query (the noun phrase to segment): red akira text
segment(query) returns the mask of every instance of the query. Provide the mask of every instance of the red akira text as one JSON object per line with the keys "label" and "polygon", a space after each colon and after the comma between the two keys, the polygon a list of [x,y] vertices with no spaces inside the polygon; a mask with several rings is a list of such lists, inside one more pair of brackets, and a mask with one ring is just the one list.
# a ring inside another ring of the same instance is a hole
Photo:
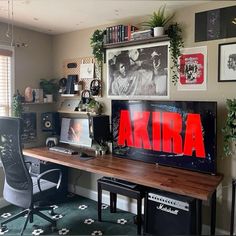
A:
{"label": "red akira text", "polygon": [[[183,129],[182,124],[182,117],[179,113],[171,112],[151,112],[147,111],[135,112],[133,114],[133,125],[130,118],[130,112],[127,110],[121,110],[120,117],[118,139],[118,145],[126,145],[132,147],[139,148],[143,148],[148,150],[161,151],[169,153],[181,154],[191,156],[194,150],[196,157],[201,158],[205,158],[205,151],[201,120],[200,114],[189,113],[186,115],[185,126],[185,135],[183,138],[181,134]],[[152,134],[149,134],[148,129],[148,124],[151,117],[152,123],[152,128],[151,130]],[[149,135],[152,135],[152,142],[151,144]]]}

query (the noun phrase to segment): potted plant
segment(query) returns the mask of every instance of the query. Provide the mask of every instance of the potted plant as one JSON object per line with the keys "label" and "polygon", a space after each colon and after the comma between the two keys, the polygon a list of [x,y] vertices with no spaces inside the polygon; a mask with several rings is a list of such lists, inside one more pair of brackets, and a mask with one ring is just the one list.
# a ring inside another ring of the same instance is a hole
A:
{"label": "potted plant", "polygon": [[145,22],[143,22],[143,26],[145,26],[149,27],[153,29],[154,37],[160,36],[164,35],[164,26],[173,18],[174,14],[170,15],[166,15],[165,12],[165,5],[161,7],[160,7],[158,11],[157,12],[153,12],[153,14],[151,15],[149,20]]}
{"label": "potted plant", "polygon": [[51,80],[44,79],[40,79],[40,85],[39,83],[41,90],[42,88],[44,92],[44,96],[47,98],[47,102],[52,102],[53,100],[53,95],[55,95],[58,91],[59,88],[58,83],[56,79],[49,79]]}
{"label": "potted plant", "polygon": [[224,137],[223,142],[224,140],[224,144],[223,149],[226,156],[232,156],[233,152],[232,153],[231,148],[233,143],[235,146],[236,136],[236,99],[227,99],[226,103],[228,112],[227,115],[226,122],[224,127],[222,130]]}
{"label": "potted plant", "polygon": [[176,86],[177,80],[178,82],[180,67],[179,62],[179,58],[181,55],[181,48],[185,47],[184,46],[184,44],[182,36],[182,30],[179,24],[178,23],[174,23],[170,25],[169,26],[167,30],[168,37],[170,38],[170,46],[169,48],[171,56],[171,61],[172,59],[173,65],[171,66],[172,74],[172,81]]}
{"label": "potted plant", "polygon": [[22,115],[23,110],[22,101],[22,97],[19,92],[18,89],[16,94],[14,94],[12,102],[12,113],[13,117],[21,117]]}
{"label": "potted plant", "polygon": [[102,66],[104,54],[103,41],[104,36],[105,32],[104,30],[97,30],[99,29],[95,30],[91,38],[90,39],[90,44],[93,50],[93,54],[99,65],[100,66]]}
{"label": "potted plant", "polygon": [[87,111],[92,113],[101,114],[102,112],[102,108],[103,108],[101,104],[102,103],[100,103],[93,98],[92,97],[87,107]]}

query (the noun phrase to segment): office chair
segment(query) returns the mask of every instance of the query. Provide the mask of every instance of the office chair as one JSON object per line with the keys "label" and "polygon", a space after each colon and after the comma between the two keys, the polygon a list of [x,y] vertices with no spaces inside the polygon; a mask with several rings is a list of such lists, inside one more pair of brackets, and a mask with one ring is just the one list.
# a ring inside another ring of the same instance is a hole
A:
{"label": "office chair", "polygon": [[[33,223],[33,216],[36,215],[51,223],[53,228],[56,229],[56,221],[40,212],[44,210],[50,210],[53,215],[53,207],[36,205],[38,201],[45,199],[59,188],[62,176],[61,170],[55,169],[48,170],[35,177],[31,176],[23,157],[21,145],[21,135],[22,119],[18,118],[4,117],[0,117],[0,155],[5,175],[3,194],[4,199],[10,203],[24,209],[23,211],[3,221],[0,225],[2,231],[7,229],[6,224],[7,223],[16,219],[22,216],[27,215],[26,219],[20,234],[22,236],[28,222]],[[43,179],[47,174],[53,172],[58,172],[58,182],[54,183],[47,180]]]}

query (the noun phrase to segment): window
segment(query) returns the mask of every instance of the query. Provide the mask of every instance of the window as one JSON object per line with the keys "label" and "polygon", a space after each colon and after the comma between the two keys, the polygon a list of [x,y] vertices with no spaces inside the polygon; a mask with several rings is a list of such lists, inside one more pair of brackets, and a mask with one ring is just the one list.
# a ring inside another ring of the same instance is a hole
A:
{"label": "window", "polygon": [[13,51],[12,47],[0,46],[0,116],[6,116],[10,115],[11,107],[11,99],[13,95],[13,78],[14,73],[13,68],[13,59],[14,59],[13,55],[14,51]]}

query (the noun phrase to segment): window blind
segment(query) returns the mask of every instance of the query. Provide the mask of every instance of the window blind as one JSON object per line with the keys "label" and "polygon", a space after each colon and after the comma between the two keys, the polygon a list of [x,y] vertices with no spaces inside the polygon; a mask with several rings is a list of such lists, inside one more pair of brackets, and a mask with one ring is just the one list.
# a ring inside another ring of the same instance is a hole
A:
{"label": "window blind", "polygon": [[10,115],[11,90],[12,70],[12,51],[5,49],[1,49],[0,47],[0,114],[1,116],[5,116]]}

